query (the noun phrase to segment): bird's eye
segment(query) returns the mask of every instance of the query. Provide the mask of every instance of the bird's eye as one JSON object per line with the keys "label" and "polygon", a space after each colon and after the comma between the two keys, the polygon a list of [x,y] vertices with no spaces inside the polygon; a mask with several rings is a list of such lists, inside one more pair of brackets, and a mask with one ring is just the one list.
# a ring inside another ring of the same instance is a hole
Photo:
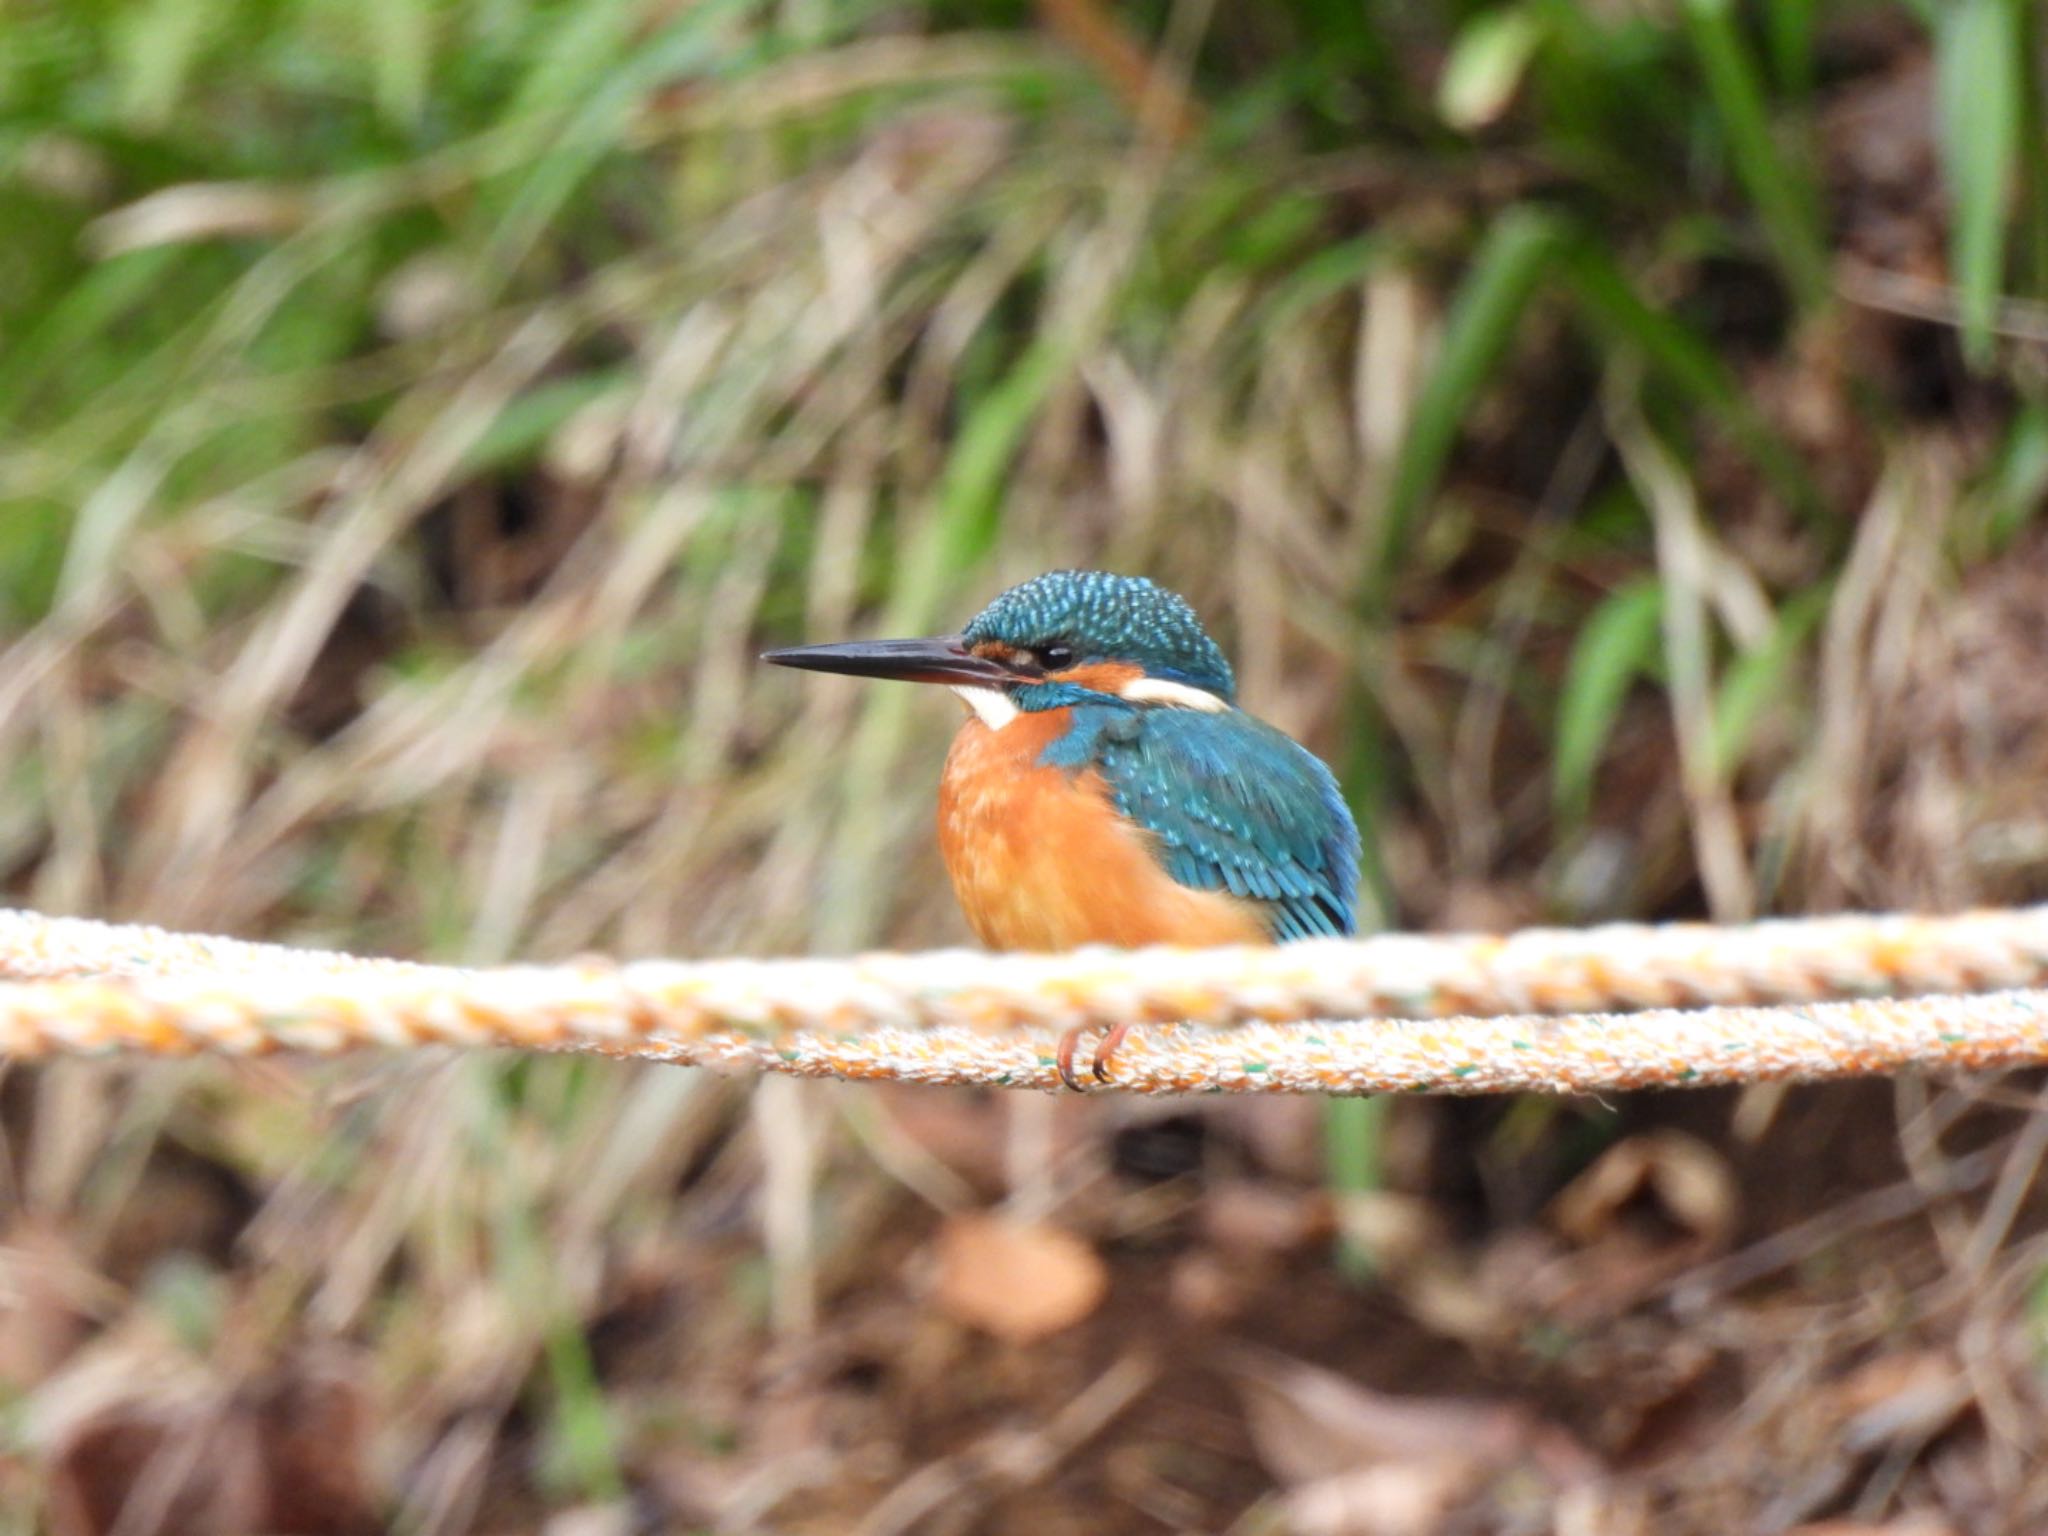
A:
{"label": "bird's eye", "polygon": [[1063,670],[1073,662],[1074,654],[1071,648],[1063,644],[1055,644],[1033,649],[1034,658],[1044,670],[1050,672]]}

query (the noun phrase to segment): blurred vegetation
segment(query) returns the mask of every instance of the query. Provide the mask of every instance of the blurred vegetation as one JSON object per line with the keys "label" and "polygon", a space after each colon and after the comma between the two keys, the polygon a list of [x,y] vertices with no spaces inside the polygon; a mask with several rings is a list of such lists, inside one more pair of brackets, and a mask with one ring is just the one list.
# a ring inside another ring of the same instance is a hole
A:
{"label": "blurred vegetation", "polygon": [[[1185,591],[1228,639],[1248,702],[1338,764],[1375,854],[1369,922],[1463,926],[2038,898],[2048,891],[2047,541],[2048,158],[2038,10],[2020,0],[1210,4],[646,0],[30,0],[0,9],[0,843],[6,892],[26,905],[469,960],[613,951],[768,952],[959,940],[926,825],[950,710],[909,690],[757,675],[763,645],[957,624],[1001,584],[1062,563],[1145,571]],[[13,1084],[26,1209],[111,1224],[168,1145],[236,1171],[273,1328],[296,1306],[378,1348],[430,1446],[458,1372],[432,1323],[461,1295],[507,1310],[505,1358],[469,1364],[459,1402],[540,1402],[547,1498],[609,1497],[634,1434],[605,1403],[584,1338],[613,1231],[670,1233],[673,1182],[736,1135],[736,1090],[552,1063],[466,1066],[399,1093],[300,1105],[275,1085],[53,1072]],[[741,1257],[716,1272],[752,1325],[860,1239],[873,1202],[822,1234],[784,1223],[759,1286]],[[1397,1175],[1377,1124],[1335,1124],[1340,1184]],[[434,1450],[404,1509],[425,1530],[464,1472]],[[841,1145],[795,1178],[867,1190]],[[765,1144],[789,1132],[795,1100],[767,1099]],[[94,1127],[130,1150],[114,1161],[76,1155]],[[377,1280],[401,1252],[412,1279],[387,1296]]]}
{"label": "blurred vegetation", "polygon": [[[375,908],[321,829],[433,849],[421,819],[532,776],[480,749],[494,734],[571,718],[599,692],[634,715],[542,816],[567,830],[530,878],[536,899],[615,857],[684,783],[724,788],[755,746],[744,651],[760,638],[950,622],[1000,581],[1061,560],[1141,566],[1182,584],[1239,637],[1254,698],[1330,750],[1374,825],[1421,811],[1448,881],[1485,882],[1547,847],[1529,901],[1560,916],[1688,908],[1695,861],[1717,909],[1881,894],[1857,879],[1794,877],[1840,859],[1795,791],[1738,838],[1725,813],[1746,770],[1812,782],[1811,679],[1828,600],[1870,499],[1904,473],[1952,571],[1996,554],[2031,521],[2048,467],[2030,298],[2048,284],[2048,201],[2028,6],[1991,0],[1929,8],[1552,5],[1132,9],[597,3],[157,3],[14,7],[0,64],[7,248],[0,255],[0,615],[28,640],[8,693],[10,739],[96,680],[58,663],[110,625],[131,628],[121,707],[90,712],[54,758],[15,752],[0,852],[39,903],[324,930]],[[753,865],[771,831],[784,893],[827,888],[817,919],[738,907],[701,935],[669,906],[578,905],[543,944],[849,945],[882,932],[868,889],[895,834],[909,701],[883,689],[858,703],[812,694],[798,742],[859,719],[832,805],[788,823],[793,774],[752,773],[773,792],[666,835],[670,860]],[[1645,858],[1615,887],[1584,863],[1604,765],[1635,749],[1622,708],[1641,680],[1673,690],[1689,820],[1723,848]],[[503,953],[528,912],[462,938],[479,894],[439,860],[368,938]],[[1520,739],[1552,764],[1547,797],[1495,788]],[[1432,906],[1398,867],[1377,882],[1382,919]],[[144,800],[149,831],[116,855],[102,829]],[[190,860],[255,877],[187,882]],[[575,814],[602,784],[610,816]]]}

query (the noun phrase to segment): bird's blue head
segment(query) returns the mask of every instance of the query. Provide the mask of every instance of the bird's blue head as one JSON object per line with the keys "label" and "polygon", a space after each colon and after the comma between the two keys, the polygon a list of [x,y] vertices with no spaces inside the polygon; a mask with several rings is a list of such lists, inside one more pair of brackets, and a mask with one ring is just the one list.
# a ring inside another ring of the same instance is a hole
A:
{"label": "bird's blue head", "polygon": [[1145,578],[1094,571],[1053,571],[1009,589],[992,601],[967,626],[961,637],[971,653],[991,655],[1054,675],[1107,666],[1137,667],[1145,678],[1202,690],[1228,702],[1234,697],[1234,678],[1228,662],[1185,599]]}
{"label": "bird's blue head", "polygon": [[1013,587],[991,601],[959,634],[928,639],[799,647],[767,654],[770,662],[816,670],[944,683],[985,699],[997,693],[1014,709],[1034,710],[1115,699],[1217,710],[1231,707],[1236,689],[1230,665],[1185,599],[1144,578],[1093,571],[1054,571]]}

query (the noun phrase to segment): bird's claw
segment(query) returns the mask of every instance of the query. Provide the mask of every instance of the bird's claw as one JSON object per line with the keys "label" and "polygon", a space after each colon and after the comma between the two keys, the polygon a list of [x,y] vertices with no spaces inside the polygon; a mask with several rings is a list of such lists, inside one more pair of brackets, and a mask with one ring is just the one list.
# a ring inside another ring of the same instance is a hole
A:
{"label": "bird's claw", "polygon": [[[1098,1084],[1108,1085],[1113,1081],[1110,1067],[1114,1055],[1129,1033],[1129,1024],[1117,1024],[1108,1029],[1094,1051],[1090,1064],[1090,1074]],[[1056,1056],[1057,1072],[1064,1086],[1074,1092],[1084,1091],[1084,1086],[1074,1066],[1078,1041],[1089,1026],[1081,1026],[1066,1031],[1061,1037]]]}
{"label": "bird's claw", "polygon": [[1130,1031],[1130,1025],[1120,1023],[1109,1029],[1097,1047],[1091,1065],[1092,1074],[1098,1082],[1105,1084],[1111,1083],[1110,1062]]}
{"label": "bird's claw", "polygon": [[1082,1029],[1076,1028],[1067,1031],[1061,1036],[1056,1057],[1056,1064],[1059,1077],[1067,1089],[1074,1092],[1082,1092],[1082,1085],[1074,1069],[1074,1054]]}

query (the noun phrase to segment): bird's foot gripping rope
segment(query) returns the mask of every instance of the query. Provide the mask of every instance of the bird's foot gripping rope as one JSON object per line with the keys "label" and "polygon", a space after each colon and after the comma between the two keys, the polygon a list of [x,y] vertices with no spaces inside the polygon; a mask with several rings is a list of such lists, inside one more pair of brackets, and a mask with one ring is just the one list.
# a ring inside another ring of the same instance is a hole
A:
{"label": "bird's foot gripping rope", "polygon": [[1980,1070],[2048,1061],[2048,907],[1943,918],[1845,917],[1715,928],[1690,925],[1529,931],[1501,938],[1391,936],[1260,948],[996,957],[959,951],[822,960],[663,961],[471,970],[399,963],[0,911],[0,989],[0,1055],[339,1052],[362,1047],[479,1046],[571,1050],[804,1075],[1047,1088],[1060,1084],[1058,1041],[1071,1029],[1140,1024],[1117,1048],[1114,1087],[1139,1092],[1580,1092],[1929,1070]]}
{"label": "bird's foot gripping rope", "polygon": [[[1126,1022],[1108,1026],[1094,1047],[1090,1063],[1090,1075],[1095,1082],[1106,1085],[1112,1082],[1111,1062],[1134,1026]],[[1083,1092],[1085,1086],[1073,1064],[1081,1037],[1091,1032],[1087,1025],[1067,1029],[1061,1036],[1055,1055],[1055,1065],[1061,1083],[1071,1091]]]}

